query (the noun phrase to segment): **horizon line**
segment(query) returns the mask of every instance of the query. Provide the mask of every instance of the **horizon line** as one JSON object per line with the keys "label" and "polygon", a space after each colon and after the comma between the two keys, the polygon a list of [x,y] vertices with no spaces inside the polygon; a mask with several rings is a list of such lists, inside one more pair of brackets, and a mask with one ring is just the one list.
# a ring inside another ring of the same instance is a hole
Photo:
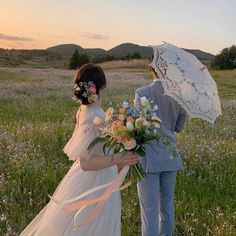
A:
{"label": "horizon line", "polygon": [[[121,43],[107,50],[103,48],[95,47],[89,48],[85,48],[78,44],[74,43],[63,43],[52,46],[50,46],[46,48],[16,48],[18,49],[14,48],[4,48],[0,47],[0,49],[9,50],[46,50],[52,47],[54,47],[62,45],[75,45],[81,47],[83,49],[101,49],[107,51],[108,51],[114,48],[123,44],[130,44],[137,45],[141,47],[151,47],[155,45],[140,45],[135,43],[127,42],[125,43]],[[207,51],[204,51],[198,48],[185,48],[181,47],[179,48],[190,50],[199,50],[203,52],[208,53],[215,56],[216,55],[218,55]],[[157,44],[160,45],[162,44]]]}

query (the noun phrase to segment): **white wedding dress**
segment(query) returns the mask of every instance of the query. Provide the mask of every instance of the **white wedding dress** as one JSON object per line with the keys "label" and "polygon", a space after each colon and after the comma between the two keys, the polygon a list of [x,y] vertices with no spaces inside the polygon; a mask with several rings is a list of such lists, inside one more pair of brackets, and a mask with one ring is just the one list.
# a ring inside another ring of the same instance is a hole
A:
{"label": "white wedding dress", "polygon": [[[101,146],[97,145],[95,147],[91,152],[88,152],[87,148],[90,142],[99,134],[97,128],[93,122],[94,117],[99,117],[104,119],[104,113],[100,106],[96,104],[92,104],[88,106],[81,105],[76,115],[77,123],[73,135],[64,148],[64,152],[68,155],[70,159],[75,161],[71,168],[62,180],[58,186],[52,197],[59,201],[65,201],[74,198],[90,189],[107,183],[113,180],[117,175],[117,168],[114,166],[106,169],[95,171],[83,171],[80,167],[80,158],[96,158],[94,153],[103,155]],[[49,202],[26,228],[20,235],[21,236],[89,236],[120,236],[121,232],[121,205],[120,192],[118,190],[112,194],[94,220],[90,223],[84,226],[74,227],[74,217],[77,211],[67,212],[62,209],[61,205],[51,200]],[[91,212],[95,208],[96,204],[92,204],[83,210],[76,218],[76,224],[79,225]],[[91,198],[96,197],[102,194],[105,190],[99,190],[85,198]]]}

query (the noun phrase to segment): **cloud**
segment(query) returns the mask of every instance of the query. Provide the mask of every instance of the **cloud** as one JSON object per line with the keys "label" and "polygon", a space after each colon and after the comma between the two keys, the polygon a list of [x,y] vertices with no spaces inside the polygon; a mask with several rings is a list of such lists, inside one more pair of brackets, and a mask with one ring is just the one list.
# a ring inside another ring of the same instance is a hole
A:
{"label": "cloud", "polygon": [[3,39],[3,40],[12,41],[33,41],[33,40],[32,38],[20,37],[11,35],[7,35],[0,33],[0,40]]}
{"label": "cloud", "polygon": [[96,34],[92,33],[80,33],[80,36],[83,37],[93,39],[101,40],[105,40],[109,39],[109,37],[105,35]]}

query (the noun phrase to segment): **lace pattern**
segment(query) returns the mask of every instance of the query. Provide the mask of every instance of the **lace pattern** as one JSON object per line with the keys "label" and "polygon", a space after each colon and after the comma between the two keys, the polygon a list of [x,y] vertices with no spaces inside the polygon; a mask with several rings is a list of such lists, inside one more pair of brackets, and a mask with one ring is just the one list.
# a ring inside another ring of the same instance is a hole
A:
{"label": "lace pattern", "polygon": [[186,111],[190,118],[201,118],[213,124],[217,116],[221,115],[221,108],[217,90],[217,85],[205,66],[193,55],[185,51],[170,44],[166,43],[160,46],[153,47],[154,52],[154,56],[152,64],[153,67],[161,79],[165,92],[165,94],[170,96],[178,102]]}

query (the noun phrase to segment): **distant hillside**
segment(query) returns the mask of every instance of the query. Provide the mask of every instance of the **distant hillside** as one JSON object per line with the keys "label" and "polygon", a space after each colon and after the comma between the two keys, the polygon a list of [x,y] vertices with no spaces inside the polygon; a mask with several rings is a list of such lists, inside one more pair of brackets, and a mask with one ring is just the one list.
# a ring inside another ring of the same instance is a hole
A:
{"label": "distant hillside", "polygon": [[[81,47],[81,46],[74,44],[64,44],[48,48],[47,51],[50,51],[55,52],[61,54],[71,55],[77,48],[79,52],[79,53],[83,54],[85,53],[91,56],[103,55],[107,54],[113,56],[119,57],[123,57],[127,55],[128,54],[133,54],[134,52],[138,52],[141,56],[143,58],[151,58],[153,51],[154,50],[150,47],[146,46],[141,46],[136,44],[128,43],[123,43],[111,49],[106,51],[106,50],[98,48],[92,48],[86,49]],[[204,61],[212,61],[214,57],[215,56],[211,54],[197,49],[183,49],[185,50],[190,53],[191,53],[196,56],[199,60]]]}
{"label": "distant hillside", "polygon": [[130,54],[134,54],[132,53],[137,52],[142,56],[140,57],[146,58],[150,58],[152,56],[153,50],[151,47],[144,46],[140,46],[136,44],[128,43],[123,43],[125,44],[121,44],[107,51],[109,55],[118,56],[118,57],[125,56],[129,53]]}
{"label": "distant hillside", "polygon": [[107,54],[107,51],[103,49],[97,48],[86,48],[85,50],[88,55],[102,55]]}
{"label": "distant hillside", "polygon": [[76,49],[77,49],[79,53],[86,53],[85,49],[84,49],[78,45],[74,44],[60,44],[62,45],[53,46],[46,49],[46,51],[57,52],[55,53],[65,54],[69,54],[69,55],[73,54]]}
{"label": "distant hillside", "polygon": [[94,55],[98,55],[107,54],[107,51],[103,49],[97,48],[89,48],[85,49],[78,45],[74,44],[63,44],[59,45],[47,48],[46,51],[55,52],[57,53],[70,55],[73,54],[76,49],[77,49],[79,53],[83,54]]}
{"label": "distant hillside", "polygon": [[[81,46],[74,44],[63,44],[51,47],[44,50],[26,50],[22,49],[18,50],[14,49],[6,49],[0,48],[0,66],[7,67],[19,67],[42,68],[68,68],[68,64],[72,55],[77,48],[80,54],[87,54],[92,62],[97,63],[110,60],[126,58],[127,54],[132,54],[136,52],[140,54],[142,58],[146,58],[150,59],[154,50],[150,47],[146,46],[142,46],[135,44],[129,43],[125,43],[117,46],[109,50],[105,50],[100,48],[82,48]],[[199,59],[207,63],[212,61],[215,55],[196,49],[183,49],[195,55]]]}
{"label": "distant hillside", "polygon": [[182,48],[186,51],[196,56],[199,60],[204,61],[211,61],[213,60],[215,56],[212,54],[196,49],[186,49]]}

